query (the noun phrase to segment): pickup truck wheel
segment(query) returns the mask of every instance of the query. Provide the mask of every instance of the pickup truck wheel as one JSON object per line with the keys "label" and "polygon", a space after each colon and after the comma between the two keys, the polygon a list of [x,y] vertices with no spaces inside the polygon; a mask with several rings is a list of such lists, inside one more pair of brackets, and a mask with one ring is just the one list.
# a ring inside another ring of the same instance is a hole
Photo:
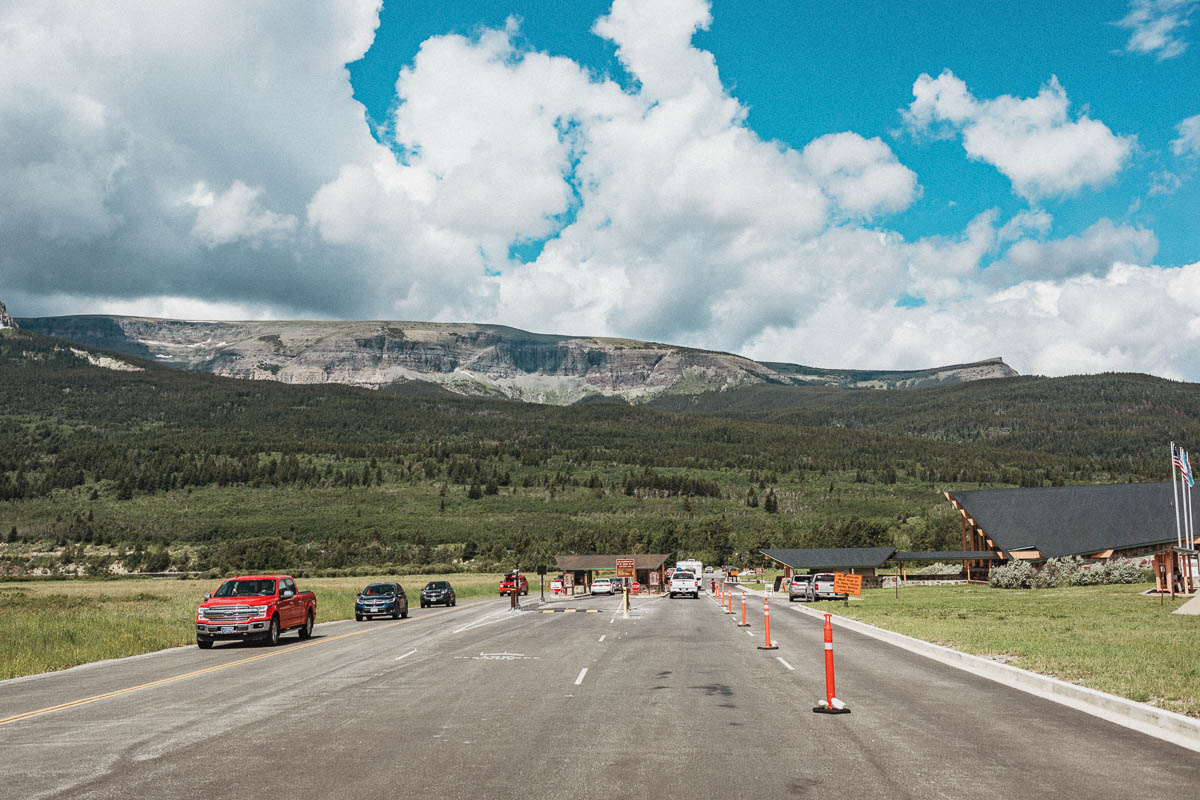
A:
{"label": "pickup truck wheel", "polygon": [[299,629],[299,636],[301,640],[308,640],[312,635],[314,624],[314,615],[310,612],[307,616],[305,625]]}
{"label": "pickup truck wheel", "polygon": [[277,645],[279,641],[280,635],[279,618],[276,616],[271,619],[266,639],[268,645],[273,646]]}
{"label": "pickup truck wheel", "polygon": [[213,640],[209,639],[205,639],[197,638],[196,642],[197,646],[201,649],[209,649],[213,647]]}
{"label": "pickup truck wheel", "polygon": [[527,596],[528,594],[528,588],[526,588],[520,593],[524,596]]}

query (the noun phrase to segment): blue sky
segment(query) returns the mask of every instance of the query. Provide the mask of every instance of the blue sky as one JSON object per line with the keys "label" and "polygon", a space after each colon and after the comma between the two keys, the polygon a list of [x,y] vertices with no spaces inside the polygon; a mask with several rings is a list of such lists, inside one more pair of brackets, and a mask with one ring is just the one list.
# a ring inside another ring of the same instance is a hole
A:
{"label": "blue sky", "polygon": [[1021,372],[1055,375],[1113,370],[1200,379],[1200,0],[1130,0],[1102,3],[818,3],[667,0],[289,3],[113,0],[88,6],[63,0],[19,0],[0,7],[0,291],[15,316],[92,313],[219,319],[391,319],[500,323],[542,332],[639,338],[825,367],[912,369],[1000,356]]}

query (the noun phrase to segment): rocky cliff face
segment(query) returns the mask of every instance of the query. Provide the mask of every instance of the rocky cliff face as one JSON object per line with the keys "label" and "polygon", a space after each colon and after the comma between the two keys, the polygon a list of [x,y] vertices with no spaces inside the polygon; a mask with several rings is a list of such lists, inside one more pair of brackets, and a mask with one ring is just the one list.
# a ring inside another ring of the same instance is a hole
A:
{"label": "rocky cliff face", "polygon": [[0,300],[0,329],[9,328],[14,328],[18,327],[15,321],[8,313],[3,302]]}
{"label": "rocky cliff face", "polygon": [[1017,374],[998,359],[967,365],[904,373],[819,370],[788,364],[764,364],[736,355],[631,340],[543,335],[495,325],[405,322],[200,322],[125,317],[87,316],[21,320],[26,329],[184,368],[237,378],[302,383],[342,383],[378,389],[419,382],[435,384],[457,393],[501,396],[533,402],[568,404],[594,396],[614,396],[635,402],[663,394],[719,391],[757,383],[901,388]]}

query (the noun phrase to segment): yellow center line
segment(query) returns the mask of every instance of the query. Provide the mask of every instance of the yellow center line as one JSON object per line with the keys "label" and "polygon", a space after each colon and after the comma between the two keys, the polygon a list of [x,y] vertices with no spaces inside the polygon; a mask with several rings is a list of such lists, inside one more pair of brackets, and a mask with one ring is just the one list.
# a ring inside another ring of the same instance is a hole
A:
{"label": "yellow center line", "polygon": [[[186,673],[48,707],[21,713],[0,719],[0,727],[9,724],[46,714],[76,707],[123,695],[128,694],[219,671],[262,659],[288,654],[310,647],[368,633],[378,632],[405,623],[410,624],[461,610],[456,607],[426,614],[412,620],[396,621],[380,626],[375,626],[330,637],[323,637],[290,647],[196,670]],[[473,603],[465,606],[463,610],[483,603]]]}

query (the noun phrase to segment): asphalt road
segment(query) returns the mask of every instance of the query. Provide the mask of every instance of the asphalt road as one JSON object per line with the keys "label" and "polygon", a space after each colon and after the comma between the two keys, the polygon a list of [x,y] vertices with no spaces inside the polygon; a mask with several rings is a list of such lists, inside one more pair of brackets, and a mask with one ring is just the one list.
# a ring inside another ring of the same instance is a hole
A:
{"label": "asphalt road", "polygon": [[0,798],[173,798],[218,797],[371,798],[417,796],[449,800],[518,796],[699,798],[886,797],[891,798],[1200,797],[1197,754],[848,632],[835,632],[838,691],[852,715],[815,715],[810,709],[824,694],[821,624],[778,603],[771,620],[778,651],[762,651],[761,605],[754,601],[749,634],[705,598],[636,600],[630,619],[620,617],[617,598],[582,598],[541,608],[600,609],[600,613],[508,612],[506,599],[444,609],[414,609],[409,620],[325,623],[306,644],[289,635],[278,648],[223,643],[208,651],[186,648],[0,683]]}

